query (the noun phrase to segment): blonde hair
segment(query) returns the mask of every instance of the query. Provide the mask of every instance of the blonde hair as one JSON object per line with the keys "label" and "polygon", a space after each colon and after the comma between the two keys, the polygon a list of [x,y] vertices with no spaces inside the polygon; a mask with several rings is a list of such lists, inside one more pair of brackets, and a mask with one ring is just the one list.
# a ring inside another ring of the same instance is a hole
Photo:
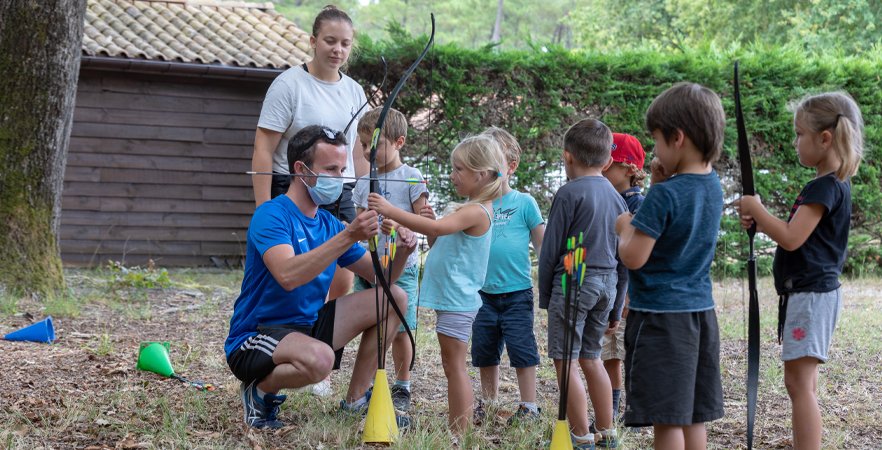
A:
{"label": "blonde hair", "polygon": [[[382,137],[391,142],[396,140],[400,137],[407,137],[408,127],[407,121],[403,113],[391,107],[387,113],[386,119],[382,131]],[[360,135],[366,133],[370,135],[373,133],[376,124],[382,111],[381,106],[368,111],[358,120],[357,131]]]}
{"label": "blonde hair", "polygon": [[486,133],[465,138],[455,147],[451,154],[450,160],[452,165],[458,163],[468,170],[475,172],[489,172],[491,181],[482,187],[478,195],[471,197],[467,203],[463,204],[453,204],[449,209],[452,213],[466,204],[472,203],[482,203],[496,199],[502,195],[503,186],[507,183],[505,175],[507,164],[504,155],[498,142]]}
{"label": "blonde hair", "polygon": [[491,126],[484,130],[481,134],[490,136],[499,144],[508,163],[515,162],[519,162],[522,150],[516,138],[509,132],[499,127]]}
{"label": "blonde hair", "polygon": [[864,124],[861,112],[857,104],[849,94],[843,91],[818,94],[805,97],[795,104],[791,104],[790,108],[794,113],[794,121],[798,121],[815,133],[820,133],[824,131],[831,131],[833,137],[832,142],[832,148],[842,163],[836,172],[837,178],[843,181],[857,173],[863,153],[863,138]]}

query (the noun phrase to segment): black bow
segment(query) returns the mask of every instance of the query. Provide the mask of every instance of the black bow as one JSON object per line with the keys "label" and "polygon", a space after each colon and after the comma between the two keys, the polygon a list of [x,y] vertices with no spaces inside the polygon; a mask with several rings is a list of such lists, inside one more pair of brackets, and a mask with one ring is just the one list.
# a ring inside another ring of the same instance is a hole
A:
{"label": "black bow", "polygon": [[[749,252],[747,264],[749,287],[748,340],[747,383],[747,449],[751,450],[753,444],[754,424],[757,396],[760,349],[759,345],[760,327],[760,314],[757,288],[756,261],[754,247],[754,240],[756,232],[756,225],[754,222],[747,230],[749,245]],[[741,173],[742,195],[755,195],[753,172],[751,159],[741,103],[738,66],[737,60],[734,65],[734,96],[736,112],[737,144]]]}
{"label": "black bow", "polygon": [[[369,158],[370,168],[370,184],[369,193],[380,193],[378,174],[376,163],[377,144],[389,110],[406,81],[426,55],[434,40],[435,28],[435,21],[433,13],[430,18],[432,27],[429,41],[418,57],[404,73],[385,102],[372,135],[372,140]],[[416,346],[415,339],[401,311],[395,302],[388,281],[384,275],[383,270],[377,250],[376,238],[371,238],[369,249],[377,282],[381,287],[387,300],[402,323],[411,343],[413,354],[409,367],[413,371],[416,353]],[[381,346],[378,356],[378,368],[384,368],[384,353]]]}

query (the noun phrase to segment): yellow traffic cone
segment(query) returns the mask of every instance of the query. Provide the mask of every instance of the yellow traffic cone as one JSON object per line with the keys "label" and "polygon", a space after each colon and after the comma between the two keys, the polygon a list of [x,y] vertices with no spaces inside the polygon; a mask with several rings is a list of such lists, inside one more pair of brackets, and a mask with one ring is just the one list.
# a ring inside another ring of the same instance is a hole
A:
{"label": "yellow traffic cone", "polygon": [[558,419],[556,423],[553,431],[551,443],[549,449],[552,450],[570,450],[574,447],[570,436],[570,432],[567,420],[562,420]]}
{"label": "yellow traffic cone", "polygon": [[387,381],[385,369],[379,369],[376,374],[372,393],[367,414],[362,440],[363,443],[380,443],[391,444],[397,439],[399,432],[396,420],[395,412],[392,401],[390,388]]}

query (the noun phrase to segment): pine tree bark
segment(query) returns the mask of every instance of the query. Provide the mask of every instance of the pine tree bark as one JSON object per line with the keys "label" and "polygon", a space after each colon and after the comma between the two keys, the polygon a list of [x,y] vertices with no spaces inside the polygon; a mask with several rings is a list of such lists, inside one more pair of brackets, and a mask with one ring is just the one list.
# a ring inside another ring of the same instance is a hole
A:
{"label": "pine tree bark", "polygon": [[62,186],[78,79],[86,0],[2,0],[0,4],[0,286],[13,293],[50,294],[64,287],[58,241]]}

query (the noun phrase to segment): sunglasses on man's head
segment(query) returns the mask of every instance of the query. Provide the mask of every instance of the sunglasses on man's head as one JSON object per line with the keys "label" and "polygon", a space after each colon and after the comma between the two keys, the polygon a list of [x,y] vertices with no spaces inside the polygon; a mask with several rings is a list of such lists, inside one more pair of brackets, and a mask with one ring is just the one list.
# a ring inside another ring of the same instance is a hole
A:
{"label": "sunglasses on man's head", "polygon": [[317,133],[304,144],[301,146],[301,150],[310,148],[320,139],[324,138],[325,141],[333,145],[339,145],[345,142],[345,135],[341,132],[322,126],[320,129],[322,133]]}
{"label": "sunglasses on man's head", "polygon": [[323,126],[321,129],[325,137],[329,140],[334,141],[344,139],[345,137],[342,132],[331,129]]}

